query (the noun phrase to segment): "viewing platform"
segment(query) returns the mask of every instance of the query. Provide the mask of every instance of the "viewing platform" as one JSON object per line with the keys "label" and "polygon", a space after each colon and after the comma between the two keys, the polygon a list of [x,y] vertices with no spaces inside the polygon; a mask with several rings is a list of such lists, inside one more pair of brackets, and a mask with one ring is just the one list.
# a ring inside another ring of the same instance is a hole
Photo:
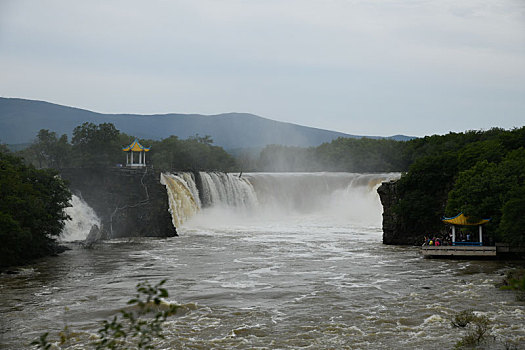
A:
{"label": "viewing platform", "polygon": [[[454,217],[448,218],[443,218],[442,221],[452,226],[451,239],[452,245],[433,245],[431,240],[429,245],[425,245],[421,248],[421,252],[424,257],[447,257],[470,258],[474,258],[478,257],[485,258],[494,258],[497,256],[498,250],[496,246],[483,246],[483,241],[482,226],[490,221],[490,219],[473,220],[461,213],[460,213]],[[456,240],[456,226],[478,226],[479,237],[477,241],[469,238],[470,234],[466,235],[466,240]]]}
{"label": "viewing platform", "polygon": [[421,249],[422,255],[425,257],[491,257],[497,257],[497,250],[496,246],[465,245],[454,245],[452,246],[423,246]]}
{"label": "viewing platform", "polygon": [[448,258],[446,257],[454,258],[488,258],[517,259],[521,260],[525,259],[525,246],[512,246],[506,243],[498,243],[494,246],[486,246],[474,245],[478,242],[454,242],[457,244],[450,246],[422,246],[421,251],[424,258]]}

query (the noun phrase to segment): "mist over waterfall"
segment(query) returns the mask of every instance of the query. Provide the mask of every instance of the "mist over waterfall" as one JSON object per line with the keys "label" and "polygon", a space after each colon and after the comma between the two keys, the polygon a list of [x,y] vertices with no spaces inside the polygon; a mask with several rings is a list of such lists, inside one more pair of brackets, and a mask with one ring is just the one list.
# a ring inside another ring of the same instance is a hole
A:
{"label": "mist over waterfall", "polygon": [[101,222],[100,220],[94,211],[86,202],[76,195],[72,195],[71,204],[72,206],[65,209],[66,214],[72,219],[65,221],[65,225],[60,238],[63,241],[70,241],[85,240],[94,224],[101,227]]}
{"label": "mist over waterfall", "polygon": [[353,224],[380,226],[382,209],[376,189],[382,182],[400,177],[398,173],[374,174],[340,173],[254,173],[238,174],[207,172],[190,173],[163,174],[161,181],[167,188],[173,222],[177,228],[187,223],[218,225],[222,223],[226,225],[235,221],[265,220],[269,221],[294,219],[299,220],[338,221]]}

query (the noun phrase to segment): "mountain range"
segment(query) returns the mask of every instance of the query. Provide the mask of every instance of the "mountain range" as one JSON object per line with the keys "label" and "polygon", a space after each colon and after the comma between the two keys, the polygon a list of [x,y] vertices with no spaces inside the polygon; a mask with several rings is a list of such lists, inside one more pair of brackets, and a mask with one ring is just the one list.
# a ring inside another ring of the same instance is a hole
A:
{"label": "mountain range", "polygon": [[[66,134],[71,136],[73,129],[84,122],[90,122],[98,124],[106,122],[112,123],[122,132],[142,138],[159,140],[174,135],[184,139],[198,134],[202,136],[208,135],[212,137],[214,144],[229,150],[244,148],[261,148],[269,144],[305,147],[317,146],[325,142],[330,142],[339,137],[357,138],[361,136],[281,122],[246,113],[227,113],[215,115],[183,114],[160,114],[150,115],[128,114],[104,114],[42,101],[13,98],[0,98],[0,142],[13,145],[32,142],[40,129],[47,129],[55,132],[59,135]],[[400,140],[407,140],[413,137],[397,135],[389,138]]]}

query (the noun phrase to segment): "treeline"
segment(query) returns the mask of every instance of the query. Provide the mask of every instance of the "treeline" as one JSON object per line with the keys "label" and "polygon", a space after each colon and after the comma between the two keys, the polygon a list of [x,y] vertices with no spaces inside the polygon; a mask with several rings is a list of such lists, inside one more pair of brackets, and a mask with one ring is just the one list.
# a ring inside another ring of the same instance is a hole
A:
{"label": "treeline", "polygon": [[9,153],[8,148],[3,145],[0,149],[0,222],[0,268],[25,263],[32,259],[59,252],[60,248],[55,241],[62,231],[67,216],[62,209],[68,208],[71,195],[66,185],[57,175],[56,171],[51,169],[39,170],[32,166],[24,164],[22,159]]}
{"label": "treeline", "polygon": [[404,142],[387,139],[349,138],[339,138],[329,143],[325,143],[317,147],[304,148],[275,145],[269,145],[261,151],[257,160],[251,163],[252,167],[260,171],[333,171],[356,172],[382,172],[401,171],[407,168],[409,159],[404,152],[405,146]]}
{"label": "treeline", "polygon": [[[133,141],[136,137],[120,132],[112,123],[103,123],[98,125],[87,122],[73,129],[73,135],[70,142],[67,135],[58,136],[55,132],[44,129],[39,131],[34,142],[27,148],[16,153],[37,168],[52,168],[59,169],[71,167],[101,167],[114,166],[125,162],[126,156],[122,149]],[[140,143],[146,147],[151,147],[151,151],[147,153],[147,163],[155,168],[163,171],[174,170],[209,170],[230,171],[235,169],[236,165],[234,158],[220,147],[213,145],[213,140],[208,136],[201,137],[197,136],[182,140],[175,136],[160,140],[139,139]]]}
{"label": "treeline", "polygon": [[442,136],[431,136],[407,142],[405,153],[412,163],[397,185],[397,193],[399,200],[394,209],[398,219],[398,232],[409,232],[422,235],[443,230],[443,225],[440,219],[443,215],[454,216],[461,212],[472,219],[491,218],[491,222],[485,227],[491,241],[503,241],[517,245],[525,243],[525,127],[517,129],[505,130],[496,128],[486,131],[470,131],[463,133],[452,133]]}
{"label": "treeline", "polygon": [[[364,172],[407,172],[410,165],[419,159],[429,156],[441,156],[451,152],[457,152],[461,149],[461,161],[466,164],[474,164],[482,154],[491,162],[498,158],[492,153],[505,151],[498,146],[490,143],[482,144],[476,142],[487,140],[497,137],[503,140],[513,137],[514,131],[506,131],[502,129],[495,128],[487,131],[468,131],[464,133],[451,133],[442,136],[436,135],[413,139],[408,141],[399,141],[388,139],[354,138],[338,138],[329,143],[325,143],[317,147],[304,148],[278,145],[268,145],[260,153],[247,155],[242,154],[238,156],[245,169],[257,171],[325,171]],[[509,141],[502,141],[507,146]]]}
{"label": "treeline", "polygon": [[235,151],[236,160],[243,171],[287,172],[315,172],[319,171],[346,172],[382,172],[401,171],[407,169],[409,159],[404,156],[404,142],[386,139],[352,138],[338,138],[329,143],[325,143],[317,147],[304,148],[300,147],[276,145],[269,145],[261,150],[252,149]]}

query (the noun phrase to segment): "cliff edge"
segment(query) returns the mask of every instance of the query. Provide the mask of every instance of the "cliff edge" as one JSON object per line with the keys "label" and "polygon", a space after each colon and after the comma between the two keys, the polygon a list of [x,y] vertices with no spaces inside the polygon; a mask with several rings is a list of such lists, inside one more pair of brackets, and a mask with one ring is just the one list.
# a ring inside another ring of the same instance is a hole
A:
{"label": "cliff edge", "polygon": [[398,183],[396,179],[388,182],[383,182],[377,191],[380,197],[381,203],[383,207],[383,219],[382,223],[383,233],[383,244],[394,245],[420,245],[424,234],[424,232],[415,232],[413,227],[408,224],[404,223],[396,213],[395,207],[399,202]]}
{"label": "cliff edge", "polygon": [[160,173],[154,171],[150,168],[135,169],[119,168],[69,168],[60,170],[61,177],[66,180],[72,192],[84,200],[95,212],[101,220],[103,236],[108,238],[131,237],[171,237],[177,235],[176,230],[172,223],[171,214],[169,213],[168,198],[165,187],[160,182]]}

